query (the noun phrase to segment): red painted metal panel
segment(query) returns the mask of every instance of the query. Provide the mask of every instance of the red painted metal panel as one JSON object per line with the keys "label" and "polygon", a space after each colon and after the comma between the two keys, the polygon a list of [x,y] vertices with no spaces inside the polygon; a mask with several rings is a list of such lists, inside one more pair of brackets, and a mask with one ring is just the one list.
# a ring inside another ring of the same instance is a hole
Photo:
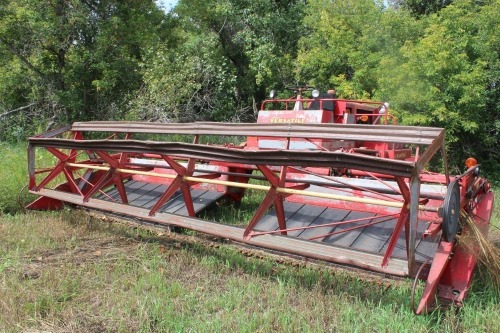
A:
{"label": "red painted metal panel", "polygon": [[[459,303],[467,296],[477,262],[477,258],[475,254],[479,249],[477,247],[469,248],[459,243],[456,247],[451,261],[444,273],[439,284],[439,297]],[[493,193],[489,191],[482,199],[476,208],[472,217],[476,225],[486,238],[487,237],[490,218],[493,211],[494,201]],[[466,239],[467,230],[464,230],[462,237]],[[467,244],[470,246],[473,244]]]}
{"label": "red painted metal panel", "polygon": [[423,292],[422,298],[416,312],[418,314],[420,314],[427,311],[433,304],[436,292],[441,278],[449,262],[451,253],[452,253],[454,247],[454,243],[441,241],[435,256],[434,256],[432,264],[427,278],[427,282]]}
{"label": "red painted metal panel", "polygon": [[26,209],[37,210],[45,211],[58,210],[63,209],[64,205],[63,201],[44,196],[41,196],[26,206]]}
{"label": "red painted metal panel", "polygon": [[[333,112],[324,110],[268,110],[260,110],[258,116],[257,123],[272,124],[310,124],[333,123]],[[334,150],[343,147],[349,147],[353,146],[353,143],[344,142],[340,143],[337,141],[318,139],[305,140],[301,139],[292,139],[292,147],[311,147],[317,149],[323,149]],[[269,148],[286,147],[287,143],[286,139],[273,138],[269,137],[249,137],[247,143],[249,147]]]}

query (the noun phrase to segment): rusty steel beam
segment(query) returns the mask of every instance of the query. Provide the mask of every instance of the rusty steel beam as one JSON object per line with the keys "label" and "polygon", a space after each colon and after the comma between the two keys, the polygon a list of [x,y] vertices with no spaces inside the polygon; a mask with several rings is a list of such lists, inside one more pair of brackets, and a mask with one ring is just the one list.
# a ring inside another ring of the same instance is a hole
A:
{"label": "rusty steel beam", "polygon": [[160,123],[103,121],[99,122],[77,122],[72,125],[71,131],[80,131],[138,133],[164,134],[207,135],[248,136],[266,137],[324,139],[354,141],[363,141],[429,145],[439,138],[444,129],[440,128],[388,125],[361,125],[339,124],[315,124],[275,123],[271,124],[245,123],[213,123],[209,122],[187,123],[174,123],[170,124]]}
{"label": "rusty steel beam", "polygon": [[51,138],[36,138],[29,138],[29,143],[34,146],[64,149],[76,149],[90,151],[107,151],[137,153],[148,153],[205,160],[248,164],[253,165],[286,166],[306,166],[340,168],[344,167],[396,176],[410,177],[413,173],[415,166],[413,162],[386,159],[362,154],[351,154],[338,151],[313,151],[291,150],[247,150],[207,145],[170,142],[162,142],[127,140],[75,140]]}
{"label": "rusty steel beam", "polygon": [[28,172],[29,182],[28,186],[30,190],[34,190],[36,186],[36,169],[35,160],[36,162],[35,155],[35,148],[32,144],[28,144],[27,148],[28,162]]}
{"label": "rusty steel beam", "polygon": [[71,127],[70,125],[66,125],[66,126],[49,131],[38,135],[35,137],[53,137],[59,135],[68,131],[72,128]]}
{"label": "rusty steel beam", "polygon": [[410,193],[409,212],[409,219],[407,219],[407,224],[405,227],[407,246],[408,269],[411,275],[417,273],[417,268],[415,258],[416,247],[417,241],[417,234],[419,218],[418,216],[419,210],[420,184],[420,179],[419,174],[415,173],[410,179],[409,188]]}
{"label": "rusty steel beam", "polygon": [[[419,173],[423,170],[425,166],[436,153],[440,148],[444,153],[445,151],[445,143],[444,139],[445,137],[445,133],[443,130],[427,148],[418,159],[415,165],[416,165],[416,171]],[[444,154],[443,159],[447,158]]]}

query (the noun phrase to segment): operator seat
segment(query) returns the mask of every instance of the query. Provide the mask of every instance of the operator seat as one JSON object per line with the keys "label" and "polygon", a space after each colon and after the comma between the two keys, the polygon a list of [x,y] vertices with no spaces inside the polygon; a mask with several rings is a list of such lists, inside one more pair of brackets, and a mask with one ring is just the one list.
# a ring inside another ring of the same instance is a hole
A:
{"label": "operator seat", "polygon": [[307,110],[319,110],[322,104],[322,109],[328,111],[333,111],[334,109],[334,105],[333,101],[330,100],[321,102],[321,99],[332,99],[336,98],[336,95],[332,93],[323,93],[313,100],[311,104],[307,107]]}

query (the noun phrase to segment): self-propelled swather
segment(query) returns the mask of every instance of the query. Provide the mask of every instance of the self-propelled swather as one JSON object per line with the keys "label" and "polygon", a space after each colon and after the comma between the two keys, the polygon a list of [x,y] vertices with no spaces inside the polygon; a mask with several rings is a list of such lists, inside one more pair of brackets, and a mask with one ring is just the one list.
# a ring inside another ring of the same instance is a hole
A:
{"label": "self-propelled swather", "polygon": [[[436,296],[460,304],[467,295],[477,258],[457,241],[457,233],[467,233],[467,226],[460,223],[460,214],[465,214],[487,235],[494,199],[488,181],[479,175],[479,166],[474,159],[468,159],[463,174],[450,176],[446,162],[445,129],[397,125],[390,113],[389,104],[339,99],[332,90],[322,94],[307,87],[296,86],[292,97],[281,99],[273,97],[263,102],[256,123],[160,123],[115,121],[74,123],[70,126],[29,138],[29,190],[40,197],[27,207],[34,209],[59,209],[65,203],[127,216],[158,224],[182,227],[265,248],[397,276],[421,278],[427,281],[422,298],[415,311],[420,314],[431,308]],[[206,221],[199,218],[200,212],[218,202],[243,201],[248,190],[262,192],[262,200],[248,221],[241,221],[243,226]],[[46,150],[55,157],[55,164],[48,167],[34,155],[41,150]],[[228,137],[241,140],[235,143],[207,144]],[[444,173],[429,172],[430,164],[440,164]],[[189,138],[190,142],[177,142],[178,137]]]}

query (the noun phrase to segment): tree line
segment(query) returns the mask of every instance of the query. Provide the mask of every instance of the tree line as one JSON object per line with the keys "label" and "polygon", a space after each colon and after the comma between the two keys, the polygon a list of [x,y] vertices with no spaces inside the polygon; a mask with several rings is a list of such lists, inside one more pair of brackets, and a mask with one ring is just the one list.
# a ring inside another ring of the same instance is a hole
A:
{"label": "tree line", "polygon": [[311,85],[323,90],[335,88],[339,97],[388,101],[402,124],[446,127],[449,157],[453,166],[460,170],[465,157],[473,155],[493,174],[499,161],[500,116],[500,0],[394,0],[386,2],[379,0],[182,0],[168,13],[151,0],[0,0],[0,141],[18,141],[43,130],[78,120],[213,121],[254,121],[259,104],[271,89],[283,90],[286,85],[298,83]]}

